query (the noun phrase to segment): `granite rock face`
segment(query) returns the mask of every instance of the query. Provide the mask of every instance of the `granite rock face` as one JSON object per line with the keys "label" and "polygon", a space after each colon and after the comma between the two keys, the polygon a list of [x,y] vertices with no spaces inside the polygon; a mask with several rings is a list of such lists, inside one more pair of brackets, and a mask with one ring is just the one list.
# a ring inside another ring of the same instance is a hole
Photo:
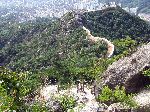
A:
{"label": "granite rock face", "polygon": [[141,74],[141,72],[145,69],[149,68],[150,66],[150,43],[147,44],[142,46],[138,48],[136,52],[135,52],[131,55],[127,57],[122,58],[115,62],[107,68],[107,69],[102,75],[101,81],[98,82],[97,80],[96,84],[96,88],[95,92],[97,96],[98,95],[102,88],[102,87],[106,85],[113,89],[118,85],[120,86],[124,86],[126,90],[127,93],[133,93],[139,91],[139,89],[143,88],[145,85],[150,83],[150,81],[149,77],[147,77]]}
{"label": "granite rock face", "polygon": [[48,108],[50,112],[52,111],[53,112],[63,112],[63,108],[61,106],[60,102],[56,100],[50,99],[46,102],[46,107]]}
{"label": "granite rock face", "polygon": [[150,88],[148,89],[147,89],[140,91],[135,97],[134,95],[134,99],[133,97],[134,101],[138,104],[137,112],[150,112]]}

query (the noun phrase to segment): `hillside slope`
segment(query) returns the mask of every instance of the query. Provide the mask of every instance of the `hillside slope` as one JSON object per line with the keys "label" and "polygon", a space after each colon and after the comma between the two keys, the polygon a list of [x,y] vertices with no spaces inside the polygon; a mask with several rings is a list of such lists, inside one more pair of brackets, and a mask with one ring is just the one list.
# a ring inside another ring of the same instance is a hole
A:
{"label": "hillside slope", "polygon": [[[6,65],[10,65],[10,67],[17,67],[30,68],[32,64],[36,70],[37,66],[39,68],[49,66],[52,64],[51,59],[57,54],[63,52],[68,55],[73,49],[77,51],[77,50],[81,49],[82,45],[81,45],[85,38],[85,33],[75,24],[69,22],[75,17],[74,13],[69,13],[65,17],[63,21],[62,20],[57,20],[53,22],[50,20],[38,20],[33,23],[17,24],[17,23],[10,27],[8,23],[5,23],[5,28],[3,28],[4,23],[1,27],[1,39],[1,44],[2,46],[0,55],[1,59],[0,63]],[[87,12],[82,15],[82,21],[83,25],[90,29],[93,35],[98,36],[103,36],[111,40],[119,39],[123,39],[129,36],[133,40],[137,41],[138,43],[142,42],[146,42],[150,41],[149,39],[150,33],[150,26],[145,22],[137,17],[132,16],[120,8],[109,8],[101,11]],[[70,25],[67,24],[72,24],[71,28],[66,28]],[[88,46],[85,41],[84,44]],[[13,29],[16,28],[16,30]]]}
{"label": "hillside slope", "polygon": [[146,24],[146,22],[133,15],[131,15],[125,11],[120,8],[121,7],[117,7],[115,8],[108,8],[103,10],[92,12],[90,12],[84,13],[84,17],[86,18],[86,22],[85,23],[88,28],[92,30],[95,35],[100,35],[105,36],[113,40],[113,39],[126,38],[124,37],[129,36],[133,39],[139,41],[137,42],[145,41],[143,42],[149,41],[150,29],[150,25]]}
{"label": "hillside slope", "polygon": [[[48,84],[55,84],[59,86],[58,90],[62,88],[64,89],[72,85],[82,85],[81,88],[76,87],[82,91],[85,83],[92,84],[96,78],[100,82],[99,78],[101,78],[102,73],[105,72],[109,65],[118,60],[122,57],[129,56],[136,51],[137,47],[150,41],[149,39],[150,35],[150,26],[146,22],[142,20],[137,17],[131,15],[126,12],[119,7],[115,8],[108,8],[101,11],[89,12],[69,12],[59,19],[52,19],[38,18],[34,21],[30,21],[22,23],[15,22],[13,18],[1,18],[0,27],[0,86],[1,90],[0,95],[2,98],[0,105],[6,107],[3,111],[11,110],[28,111],[33,111],[38,108],[38,111],[47,109],[43,102],[40,104],[31,105],[29,102],[34,102],[34,98],[39,94],[39,90],[44,86]],[[91,34],[96,37],[101,37],[110,41],[115,46],[115,50],[114,55],[110,58],[106,58],[107,52],[107,46],[104,42],[93,43],[86,38],[87,34],[86,33],[81,26],[84,26],[91,31]],[[65,105],[70,106],[74,105],[74,100],[71,104],[67,96],[64,100]],[[125,99],[128,103],[127,97],[124,91],[123,92],[123,103]],[[53,107],[48,105],[48,108]]]}
{"label": "hillside slope", "polygon": [[[1,23],[0,42],[1,42],[0,59],[0,64],[6,66],[14,70],[30,70],[34,71],[38,69],[43,69],[55,66],[63,66],[61,61],[65,61],[70,59],[79,60],[74,65],[81,67],[92,67],[93,64],[92,59],[97,60],[101,57],[106,54],[106,45],[102,43],[98,44],[100,45],[95,44],[91,44],[89,41],[85,40],[86,34],[80,26],[79,21],[83,25],[90,29],[92,34],[95,36],[101,36],[105,38],[110,39],[115,45],[115,55],[121,54],[125,51],[127,51],[133,47],[138,45],[138,43],[142,43],[149,42],[150,30],[150,26],[146,22],[142,20],[137,17],[131,15],[123,10],[119,7],[114,8],[109,8],[104,10],[92,12],[86,12],[81,14],[74,12],[70,12],[65,15],[60,19],[55,20],[43,19],[37,19],[36,21],[32,21],[25,23],[15,23],[10,26],[6,19],[4,24],[4,22]],[[120,42],[124,43],[124,46],[118,43]],[[69,62],[62,62],[67,63]]]}

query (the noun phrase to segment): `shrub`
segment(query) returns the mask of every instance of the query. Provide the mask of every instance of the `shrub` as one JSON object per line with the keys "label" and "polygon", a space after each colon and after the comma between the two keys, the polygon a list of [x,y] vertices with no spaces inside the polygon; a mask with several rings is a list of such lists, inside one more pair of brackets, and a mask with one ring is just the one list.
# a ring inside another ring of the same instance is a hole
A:
{"label": "shrub", "polygon": [[45,104],[45,103],[38,102],[34,102],[31,104],[23,105],[19,110],[19,112],[52,112],[52,110],[47,108]]}
{"label": "shrub", "polygon": [[12,109],[10,109],[13,103],[13,99],[14,100],[11,96],[7,95],[7,92],[2,86],[0,82],[0,112],[2,112],[10,110]]}
{"label": "shrub", "polygon": [[73,109],[75,107],[76,103],[75,99],[71,96],[64,95],[59,98],[59,99],[64,112],[65,112],[69,109]]}
{"label": "shrub", "polygon": [[100,101],[109,105],[112,103],[122,102],[121,103],[126,105],[124,106],[127,106],[131,108],[131,107],[134,108],[138,105],[133,101],[132,96],[133,98],[133,94],[128,94],[128,96],[125,92],[125,88],[124,87],[120,88],[119,86],[116,86],[115,90],[110,89],[108,86],[105,86],[102,90],[101,94],[99,94],[98,99]]}
{"label": "shrub", "polygon": [[113,101],[113,91],[107,86],[105,86],[102,90],[101,94],[98,96],[98,100],[102,102],[109,103],[112,101]]}
{"label": "shrub", "polygon": [[[17,73],[3,67],[0,67],[0,111],[11,110],[17,110],[17,111],[25,107],[22,106],[26,106],[24,104],[24,97],[36,89],[36,85],[37,87],[39,83],[38,80],[35,80],[36,77],[32,77],[28,76],[31,74],[29,72],[19,73]],[[33,74],[32,76],[34,76]]]}
{"label": "shrub", "polygon": [[[145,70],[143,71],[143,75],[150,78],[150,69]],[[150,88],[150,84],[149,84],[145,86],[148,88]]]}
{"label": "shrub", "polygon": [[143,71],[143,74],[146,76],[150,76],[150,69]]}

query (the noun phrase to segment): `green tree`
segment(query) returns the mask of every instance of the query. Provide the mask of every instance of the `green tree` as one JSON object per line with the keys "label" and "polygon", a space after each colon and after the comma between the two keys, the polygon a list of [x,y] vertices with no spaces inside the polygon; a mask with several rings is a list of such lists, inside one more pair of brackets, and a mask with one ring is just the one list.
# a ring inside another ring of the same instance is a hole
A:
{"label": "green tree", "polygon": [[[24,97],[30,93],[37,88],[34,87],[38,86],[39,82],[38,80],[33,78],[34,75],[33,74],[31,79],[28,77],[30,77],[28,72],[24,73],[17,73],[7,69],[3,67],[0,67],[0,82],[1,80],[0,86],[1,90],[0,94],[0,98],[2,99],[0,104],[3,104],[1,105],[0,105],[2,109],[15,110],[19,110],[25,107],[24,102]],[[34,84],[34,79],[37,82],[35,83]]]}

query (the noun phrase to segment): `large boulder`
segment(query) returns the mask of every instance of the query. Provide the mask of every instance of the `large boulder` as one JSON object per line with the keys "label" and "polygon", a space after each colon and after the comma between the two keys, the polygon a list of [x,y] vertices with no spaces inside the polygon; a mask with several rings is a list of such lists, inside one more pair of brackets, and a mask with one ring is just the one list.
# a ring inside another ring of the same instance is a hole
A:
{"label": "large boulder", "polygon": [[134,101],[138,104],[137,112],[150,112],[150,87],[149,89],[140,91],[137,95],[133,97]]}
{"label": "large boulder", "polygon": [[135,52],[131,55],[127,57],[122,58],[115,62],[111,65],[108,68],[102,75],[101,81],[97,82],[99,81],[96,82],[96,87],[95,92],[97,96],[103,87],[106,85],[113,89],[118,85],[120,86],[124,86],[126,90],[126,92],[130,93],[131,92],[133,93],[139,91],[139,89],[144,87],[146,84],[150,83],[150,81],[149,77],[144,76],[141,72],[145,69],[149,68],[150,60],[150,43],[147,44],[142,46],[138,48],[136,52]]}

